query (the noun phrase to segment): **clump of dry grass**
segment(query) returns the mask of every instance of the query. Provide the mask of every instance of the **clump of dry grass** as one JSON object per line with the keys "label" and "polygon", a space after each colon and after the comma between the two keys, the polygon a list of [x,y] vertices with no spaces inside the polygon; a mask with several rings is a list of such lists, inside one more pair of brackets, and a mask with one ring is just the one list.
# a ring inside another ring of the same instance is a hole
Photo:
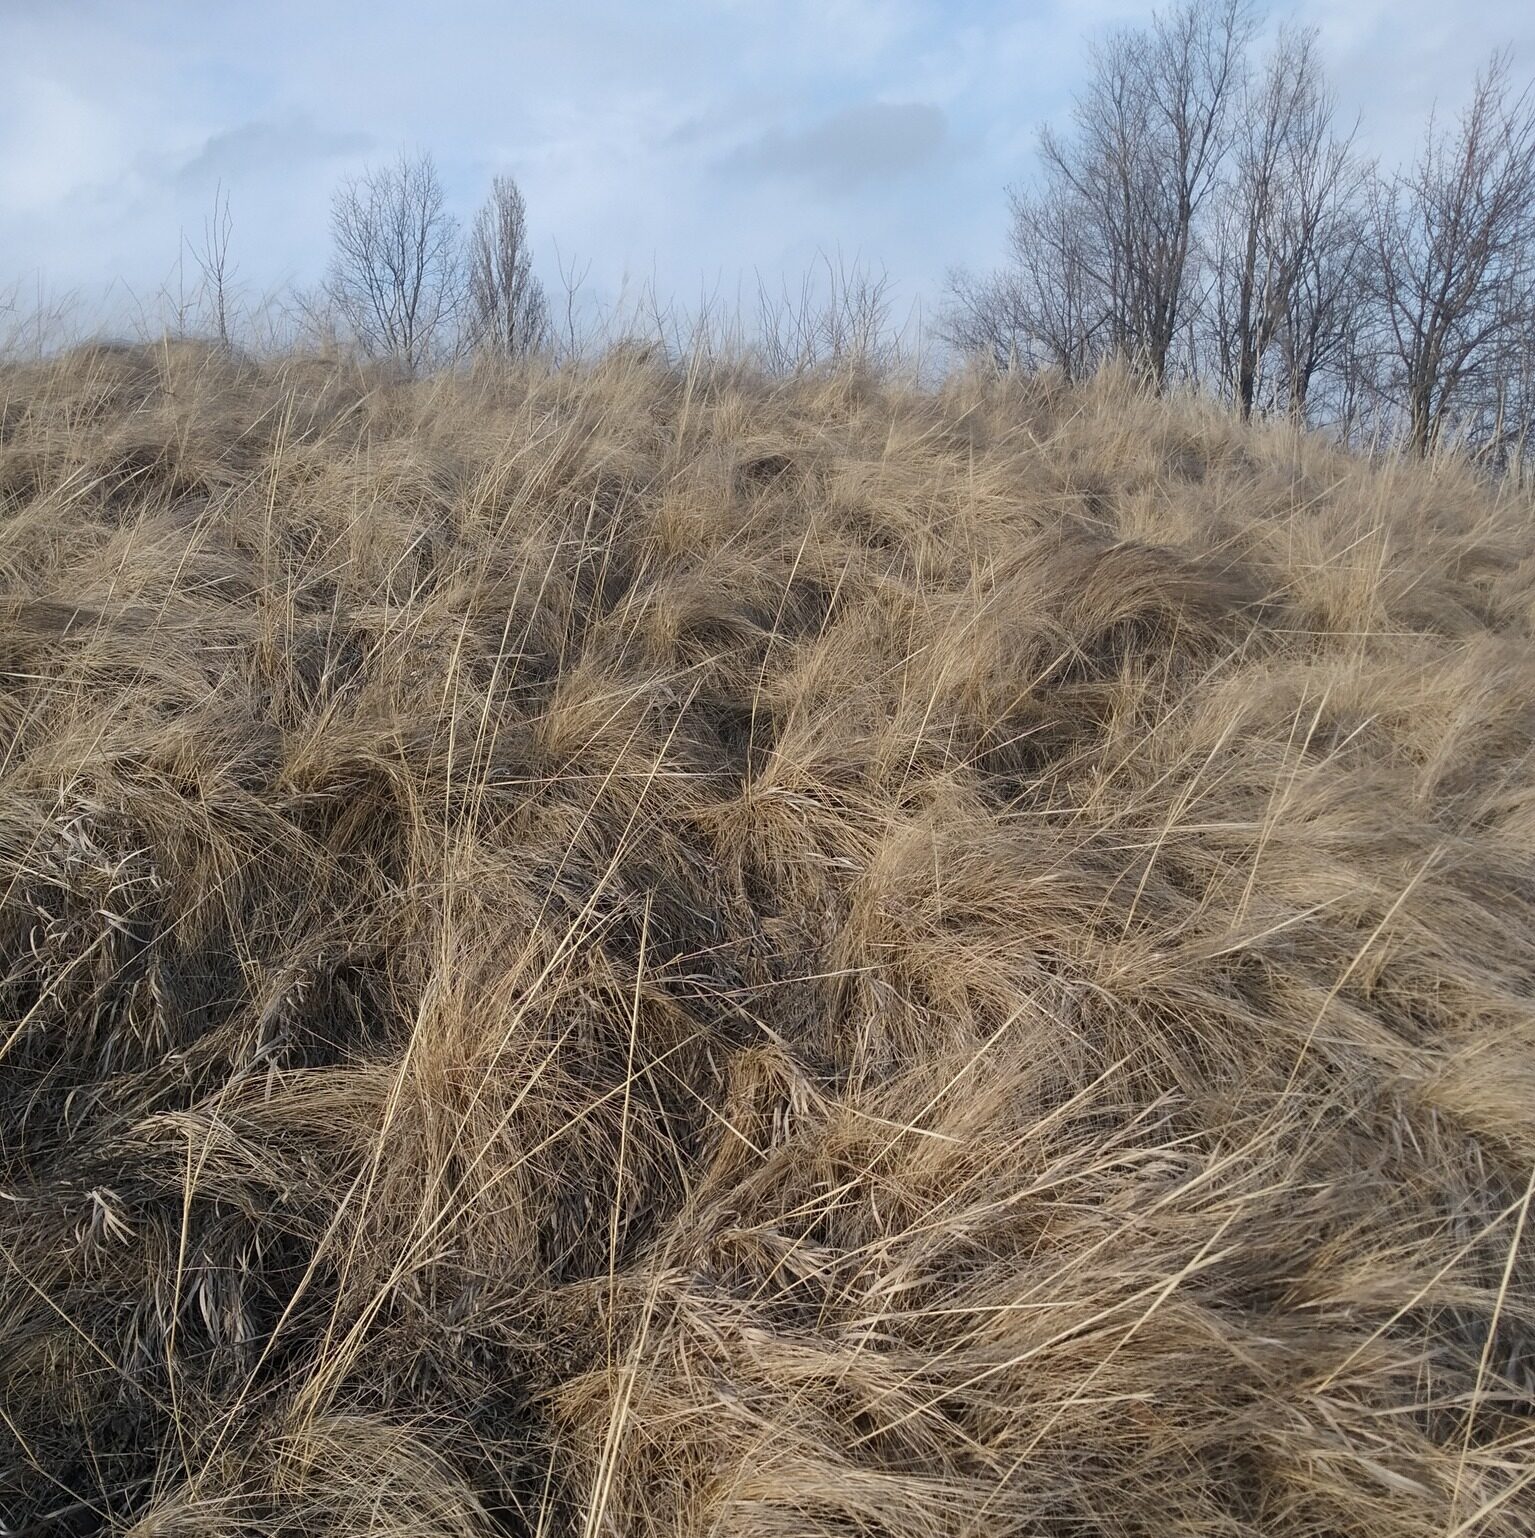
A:
{"label": "clump of dry grass", "polygon": [[960,379],[932,394],[853,377],[779,384],[619,355],[584,373],[386,383],[325,363],[257,366],[173,347],[91,352],[0,373],[0,1130],[0,1509],[6,1533],[458,1535],[1526,1534],[1535,1513],[1535,1263],[1525,1231],[1535,1157],[1535,674],[1532,510],[1446,468],[1365,465],[1309,440],[1098,384]]}

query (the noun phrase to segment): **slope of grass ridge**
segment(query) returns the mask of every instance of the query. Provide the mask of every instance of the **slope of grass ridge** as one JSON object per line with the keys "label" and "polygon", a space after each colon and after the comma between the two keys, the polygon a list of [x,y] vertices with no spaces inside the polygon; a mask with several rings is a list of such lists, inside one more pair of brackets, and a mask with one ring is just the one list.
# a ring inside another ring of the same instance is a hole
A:
{"label": "slope of grass ridge", "polygon": [[1365,464],[1277,427],[1246,430],[1197,404],[1150,401],[1110,374],[1089,388],[962,378],[931,394],[854,377],[781,384],[616,355],[588,371],[393,383],[325,362],[245,363],[169,346],[0,368],[0,1512],[6,1534],[579,1535],[1522,1535],[1535,1517],[1535,1252],[1526,1221],[1535,1159],[1535,531],[1529,505],[1449,469]]}

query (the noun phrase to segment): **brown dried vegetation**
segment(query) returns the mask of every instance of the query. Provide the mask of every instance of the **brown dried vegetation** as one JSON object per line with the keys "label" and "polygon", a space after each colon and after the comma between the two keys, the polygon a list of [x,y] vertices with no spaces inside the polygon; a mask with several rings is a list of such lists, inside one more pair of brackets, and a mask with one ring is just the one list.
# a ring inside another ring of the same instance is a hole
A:
{"label": "brown dried vegetation", "polygon": [[1535,1514],[1535,1255],[1525,1222],[1535,1161],[1535,673],[1532,509],[1447,467],[1367,465],[1284,428],[1242,428],[1205,406],[1149,400],[1112,375],[1083,388],[963,377],[932,393],[850,376],[782,383],[617,354],[592,369],[387,382],[332,363],[241,364],[193,347],[90,351],[0,372],[0,1513],[8,1534],[570,1535],[1518,1535]]}

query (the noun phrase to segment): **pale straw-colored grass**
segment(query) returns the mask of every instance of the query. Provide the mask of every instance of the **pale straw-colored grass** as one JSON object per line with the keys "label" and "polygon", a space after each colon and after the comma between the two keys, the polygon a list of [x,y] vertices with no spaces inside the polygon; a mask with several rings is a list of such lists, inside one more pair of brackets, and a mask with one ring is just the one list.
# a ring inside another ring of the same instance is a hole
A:
{"label": "pale straw-colored grass", "polygon": [[488,1536],[1094,1535],[1524,1535],[1535,1529],[1535,771],[1535,523],[1529,503],[1452,465],[1369,464],[1281,426],[1242,428],[1209,406],[1149,399],[1112,374],[1085,388],[966,375],[934,391],[847,374],[776,382],[725,367],[671,369],[630,349],[584,369],[395,382],[326,360],[255,364],[168,344],[0,368],[0,1523],[7,1534]]}

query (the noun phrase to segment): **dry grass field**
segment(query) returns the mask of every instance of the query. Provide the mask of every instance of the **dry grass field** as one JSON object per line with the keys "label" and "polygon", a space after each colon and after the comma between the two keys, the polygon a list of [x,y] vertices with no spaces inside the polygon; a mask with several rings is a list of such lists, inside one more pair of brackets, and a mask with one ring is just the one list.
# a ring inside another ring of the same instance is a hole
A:
{"label": "dry grass field", "polygon": [[582,369],[393,382],[335,362],[249,363],[177,346],[88,349],[0,374],[0,1529],[13,1535],[654,1538],[1529,1535],[1535,1519],[1535,815],[1535,509],[1452,464],[1367,463],[1277,425],[1243,428],[1211,406],[1146,398],[1111,373],[1087,388],[965,375],[933,390],[849,375],[773,383],[742,368],[672,369],[628,349]]}

